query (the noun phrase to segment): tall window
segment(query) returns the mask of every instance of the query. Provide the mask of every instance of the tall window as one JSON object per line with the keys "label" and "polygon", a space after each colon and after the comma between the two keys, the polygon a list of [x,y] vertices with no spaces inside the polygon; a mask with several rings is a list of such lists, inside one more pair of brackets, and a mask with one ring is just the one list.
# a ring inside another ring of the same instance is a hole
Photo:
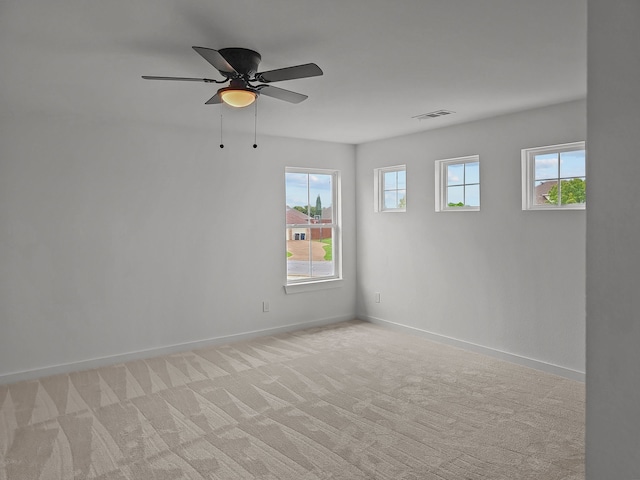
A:
{"label": "tall window", "polygon": [[522,149],[522,210],[553,210],[584,209],[586,204],[586,160],[585,141],[565,144],[526,149]]}
{"label": "tall window", "polygon": [[339,250],[340,246],[339,209],[338,203],[339,171],[313,169],[287,168],[285,174],[286,198],[286,231],[287,285],[340,278]]}
{"label": "tall window", "polygon": [[480,170],[479,155],[435,161],[435,211],[475,211],[480,210]]}
{"label": "tall window", "polygon": [[397,166],[374,169],[374,182],[375,201],[374,210],[377,212],[402,212],[406,211],[407,192],[406,181],[406,165],[399,165]]}

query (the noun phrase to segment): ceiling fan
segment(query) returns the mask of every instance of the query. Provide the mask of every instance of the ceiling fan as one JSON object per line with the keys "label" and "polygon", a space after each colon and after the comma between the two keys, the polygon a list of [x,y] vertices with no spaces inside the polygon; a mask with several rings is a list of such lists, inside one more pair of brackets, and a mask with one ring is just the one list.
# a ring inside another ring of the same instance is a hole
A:
{"label": "ceiling fan", "polygon": [[269,85],[271,83],[287,80],[305,78],[323,75],[323,71],[315,64],[311,63],[273,70],[262,72],[257,72],[258,66],[261,60],[261,55],[253,50],[242,48],[225,48],[218,50],[202,47],[193,46],[192,48],[219,71],[226,80],[218,80],[206,78],[167,77],[159,76],[142,76],[143,79],[157,80],[191,81],[221,84],[230,82],[229,86],[221,88],[205,103],[209,105],[224,103],[234,107],[245,107],[253,103],[260,94],[293,103],[299,103],[305,100],[309,96]]}

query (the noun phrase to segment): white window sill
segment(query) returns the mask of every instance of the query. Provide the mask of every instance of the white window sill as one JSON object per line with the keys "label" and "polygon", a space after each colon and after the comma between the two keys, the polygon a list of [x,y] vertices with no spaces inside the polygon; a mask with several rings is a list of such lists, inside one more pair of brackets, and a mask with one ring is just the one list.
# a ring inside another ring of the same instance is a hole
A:
{"label": "white window sill", "polygon": [[522,210],[529,211],[586,211],[586,204],[577,204],[574,206],[531,206]]}
{"label": "white window sill", "polygon": [[460,207],[456,208],[446,208],[438,210],[435,211],[439,213],[460,212],[479,212],[481,208],[477,207]]}
{"label": "white window sill", "polygon": [[336,279],[331,279],[315,281],[304,282],[292,284],[288,284],[284,285],[284,287],[286,294],[293,294],[319,290],[335,288],[339,288],[343,286],[343,279],[339,278],[334,278]]}
{"label": "white window sill", "polygon": [[405,213],[406,211],[406,209],[386,209],[378,211],[375,213]]}

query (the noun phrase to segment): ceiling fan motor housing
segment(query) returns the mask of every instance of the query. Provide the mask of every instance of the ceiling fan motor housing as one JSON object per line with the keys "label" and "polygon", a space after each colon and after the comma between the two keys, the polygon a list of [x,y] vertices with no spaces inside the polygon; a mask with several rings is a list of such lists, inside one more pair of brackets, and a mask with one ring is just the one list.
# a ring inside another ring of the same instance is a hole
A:
{"label": "ceiling fan motor housing", "polygon": [[[219,52],[230,65],[241,75],[247,77],[252,77],[257,71],[261,60],[261,56],[259,53],[249,49],[232,47],[220,49]],[[228,78],[234,78],[234,72],[227,72],[221,71],[222,74]]]}

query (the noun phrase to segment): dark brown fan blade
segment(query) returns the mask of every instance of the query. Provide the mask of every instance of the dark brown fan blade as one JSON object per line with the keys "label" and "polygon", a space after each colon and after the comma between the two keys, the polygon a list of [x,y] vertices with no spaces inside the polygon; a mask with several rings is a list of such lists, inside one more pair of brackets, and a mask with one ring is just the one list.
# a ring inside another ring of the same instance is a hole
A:
{"label": "dark brown fan blade", "polygon": [[269,85],[259,86],[259,92],[261,94],[292,103],[299,103],[307,99],[309,96],[305,95]]}
{"label": "dark brown fan blade", "polygon": [[273,82],[311,77],[323,75],[323,71],[314,63],[310,63],[302,65],[295,66],[257,73],[255,78],[259,81],[268,83]]}
{"label": "dark brown fan blade", "polygon": [[208,100],[208,101],[204,103],[208,105],[215,104],[221,104],[222,102],[222,100],[219,94],[217,92],[215,95]]}
{"label": "dark brown fan blade", "polygon": [[193,46],[192,48],[219,71],[231,74],[236,73],[236,71],[218,51],[216,50],[204,47]]}
{"label": "dark brown fan blade", "polygon": [[190,81],[210,83],[219,83],[214,80],[205,78],[196,78],[178,77],[174,77],[152,76],[144,76],[143,74],[142,78],[149,80],[162,80],[185,81]]}

